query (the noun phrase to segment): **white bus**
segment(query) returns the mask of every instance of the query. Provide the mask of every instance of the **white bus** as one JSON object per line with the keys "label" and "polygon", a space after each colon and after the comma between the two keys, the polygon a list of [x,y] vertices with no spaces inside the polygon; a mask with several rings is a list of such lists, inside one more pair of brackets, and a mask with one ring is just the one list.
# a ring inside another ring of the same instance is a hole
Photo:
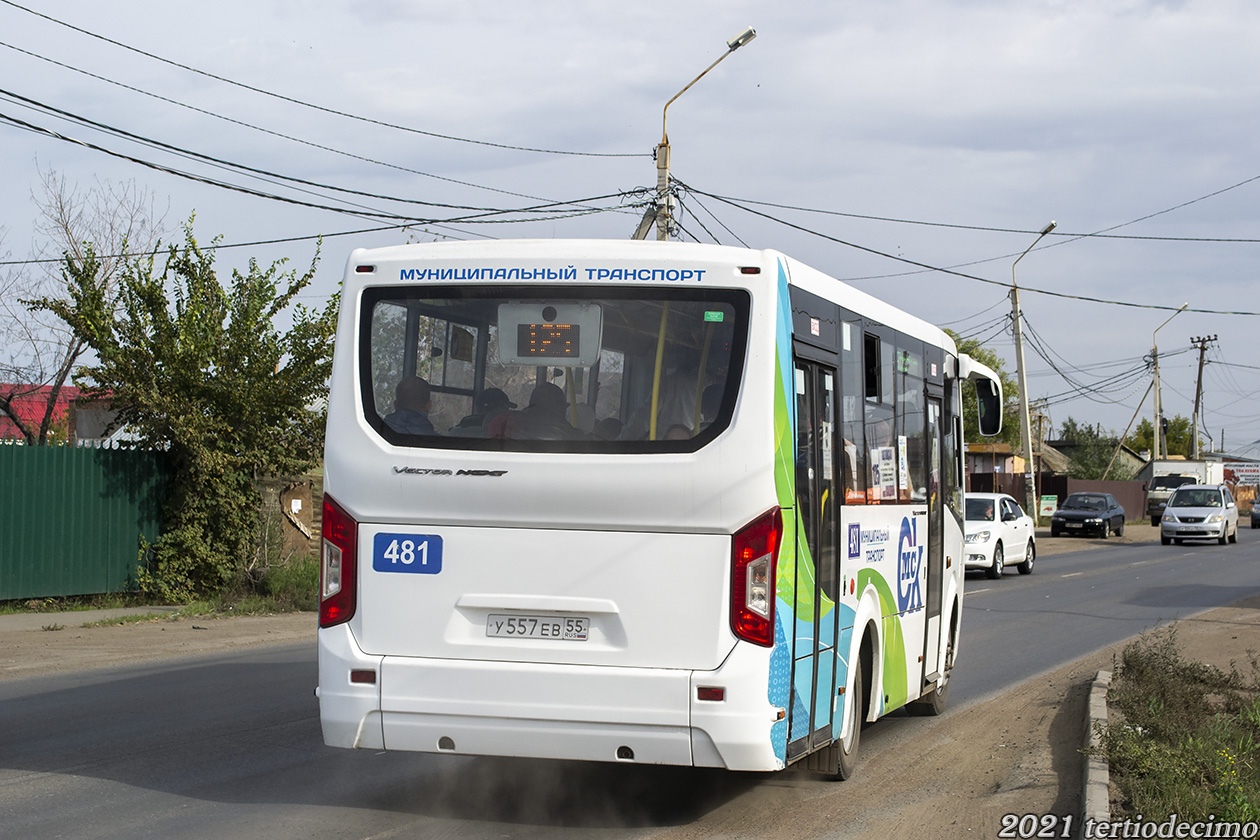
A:
{"label": "white bus", "polygon": [[975,379],[985,434],[998,432],[1002,389],[994,372],[959,353],[945,332],[776,252],[665,242],[553,240],[418,244],[352,252],[344,280],[326,433],[318,692],[325,743],[346,748],[775,770],[795,763],[845,779],[853,772],[861,725],[902,707],[929,714],[941,712],[958,647],[964,575],[961,387]]}

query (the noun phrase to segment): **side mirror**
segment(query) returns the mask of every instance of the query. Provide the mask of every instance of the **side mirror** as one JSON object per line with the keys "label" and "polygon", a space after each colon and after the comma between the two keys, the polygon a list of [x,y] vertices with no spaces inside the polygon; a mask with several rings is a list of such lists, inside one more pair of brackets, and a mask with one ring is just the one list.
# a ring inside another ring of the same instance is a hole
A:
{"label": "side mirror", "polygon": [[1002,387],[998,375],[995,371],[962,352],[958,358],[959,379],[970,380],[975,383],[978,407],[978,425],[980,433],[985,436],[994,436],[1000,433],[1002,422]]}
{"label": "side mirror", "polygon": [[980,433],[985,436],[994,436],[1001,432],[1002,412],[1000,388],[990,379],[975,379],[977,397],[978,413],[978,424]]}

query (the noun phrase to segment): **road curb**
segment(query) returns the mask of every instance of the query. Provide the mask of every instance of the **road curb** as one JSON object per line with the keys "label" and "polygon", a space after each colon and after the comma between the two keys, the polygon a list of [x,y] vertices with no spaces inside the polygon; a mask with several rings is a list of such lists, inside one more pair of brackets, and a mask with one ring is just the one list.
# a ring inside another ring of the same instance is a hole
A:
{"label": "road curb", "polygon": [[1099,754],[1104,730],[1108,720],[1107,695],[1111,680],[1111,671],[1099,671],[1091,684],[1084,737],[1083,810],[1084,822],[1106,822],[1110,821],[1109,800],[1109,765],[1107,759]]}

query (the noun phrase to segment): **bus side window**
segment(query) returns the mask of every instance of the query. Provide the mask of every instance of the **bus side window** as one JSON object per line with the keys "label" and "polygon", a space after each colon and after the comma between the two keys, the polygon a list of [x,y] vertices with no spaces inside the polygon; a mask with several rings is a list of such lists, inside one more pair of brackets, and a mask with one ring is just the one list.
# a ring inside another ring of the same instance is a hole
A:
{"label": "bus side window", "polygon": [[845,320],[841,325],[840,401],[842,440],[841,466],[844,484],[844,499],[846,504],[863,504],[867,503],[868,463],[864,411],[864,374],[860,338],[862,334],[860,325]]}
{"label": "bus side window", "polygon": [[927,498],[926,458],[923,446],[925,435],[925,387],[923,365],[923,346],[921,341],[899,335],[897,354],[896,401],[899,458],[905,458],[899,469],[899,497],[902,502],[921,501]]}
{"label": "bus side window", "polygon": [[879,335],[864,333],[865,411],[865,438],[870,460],[867,498],[870,503],[896,502],[899,470],[898,452],[895,442],[894,390],[895,386],[894,347],[892,341],[883,341]]}

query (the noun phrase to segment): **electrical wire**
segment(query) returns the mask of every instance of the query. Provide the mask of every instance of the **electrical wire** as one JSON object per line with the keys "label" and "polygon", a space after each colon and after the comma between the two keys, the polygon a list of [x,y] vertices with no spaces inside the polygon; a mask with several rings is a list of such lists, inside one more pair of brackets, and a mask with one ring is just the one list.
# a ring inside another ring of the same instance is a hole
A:
{"label": "electrical wire", "polygon": [[[492,217],[524,212],[533,212],[545,209],[547,205],[510,209],[501,208],[449,218],[422,218],[382,212],[351,211],[346,208],[321,204],[273,194],[195,174],[112,150],[92,143],[67,136],[53,130],[26,122],[10,115],[0,113],[0,122],[6,122],[16,127],[92,150],[161,172],[196,182],[252,196],[294,205],[368,218],[393,220],[401,224],[385,227],[408,227],[426,224],[476,224],[509,223],[525,221],[548,221],[603,212],[621,211],[624,205],[603,208],[591,207],[527,219],[505,219]],[[582,206],[592,202],[622,197],[621,192],[574,201],[553,202],[551,208]],[[19,261],[1,264],[25,264],[44,261]]]}
{"label": "electrical wire", "polygon": [[[1046,235],[1064,240],[1089,239],[1106,239],[1152,241],[1254,244],[1260,243],[1258,238],[1197,237],[1136,235],[1117,235],[1110,232],[1164,215],[1239,188],[1260,180],[1260,174],[1174,206],[1093,232],[1077,232],[1055,231]],[[730,198],[742,203],[814,214],[906,225],[983,232],[1039,235],[1041,230],[1033,230],[919,220],[852,213],[741,198]],[[1018,253],[991,258],[990,260],[1006,259]],[[1065,242],[1058,242],[1041,247],[1053,247]],[[713,198],[721,198],[715,195],[708,195]]]}
{"label": "electrical wire", "polygon": [[1,3],[84,35],[170,66],[254,93],[351,120],[433,138],[514,151],[567,156],[628,158],[649,157],[651,153],[604,153],[538,148],[479,140],[444,134],[398,125],[315,104],[239,82],[165,58],[82,28],[21,5],[11,0],[0,0]]}
{"label": "electrical wire", "polygon": [[433,202],[368,192],[325,184],[269,171],[226,160],[172,145],[85,117],[18,94],[0,87],[0,97],[40,112],[53,115],[73,123],[172,154],[255,176],[286,181],[302,186],[332,191],[365,198],[445,209],[461,210],[490,211],[495,209],[479,206]]}
{"label": "electrical wire", "polygon": [[1004,297],[991,305],[980,311],[971,315],[952,321],[940,323],[940,326],[947,327],[964,322],[987,312],[1007,302],[1006,298]]}
{"label": "electrical wire", "polygon": [[[972,327],[969,331],[963,332],[958,332],[959,338],[963,340],[976,340],[975,337],[983,333],[991,333],[996,329],[996,334],[1001,334],[1006,332],[1010,319],[1009,314],[1005,314]],[[987,343],[983,340],[977,340],[982,344]]]}
{"label": "electrical wire", "polygon": [[[1011,282],[998,281],[906,258],[836,237],[774,216],[746,206],[736,200],[688,187],[688,189],[753,215],[812,236],[870,254],[935,272],[1005,288],[1011,288]],[[1019,288],[1024,292],[1069,300],[1147,310],[1176,312],[1182,310],[1181,306],[1142,303],[1085,296],[1044,289],[1021,284]],[[1202,314],[1252,316],[1260,316],[1260,312],[1241,310],[1221,310],[1187,307],[1184,311]]]}
{"label": "electrical wire", "polygon": [[[717,216],[697,197],[684,189],[683,193],[687,199],[694,202],[732,237],[736,241],[745,248],[750,247],[746,241],[732,231],[730,227]],[[710,235],[715,243],[722,244],[719,239],[710,232]],[[705,231],[709,232],[706,226]]]}
{"label": "electrical wire", "polygon": [[55,60],[29,51],[0,40],[0,46],[123,89],[212,118],[278,138],[362,162],[453,184],[531,200],[546,201],[542,198],[439,175],[345,151],[236,119],[150,92]]}

